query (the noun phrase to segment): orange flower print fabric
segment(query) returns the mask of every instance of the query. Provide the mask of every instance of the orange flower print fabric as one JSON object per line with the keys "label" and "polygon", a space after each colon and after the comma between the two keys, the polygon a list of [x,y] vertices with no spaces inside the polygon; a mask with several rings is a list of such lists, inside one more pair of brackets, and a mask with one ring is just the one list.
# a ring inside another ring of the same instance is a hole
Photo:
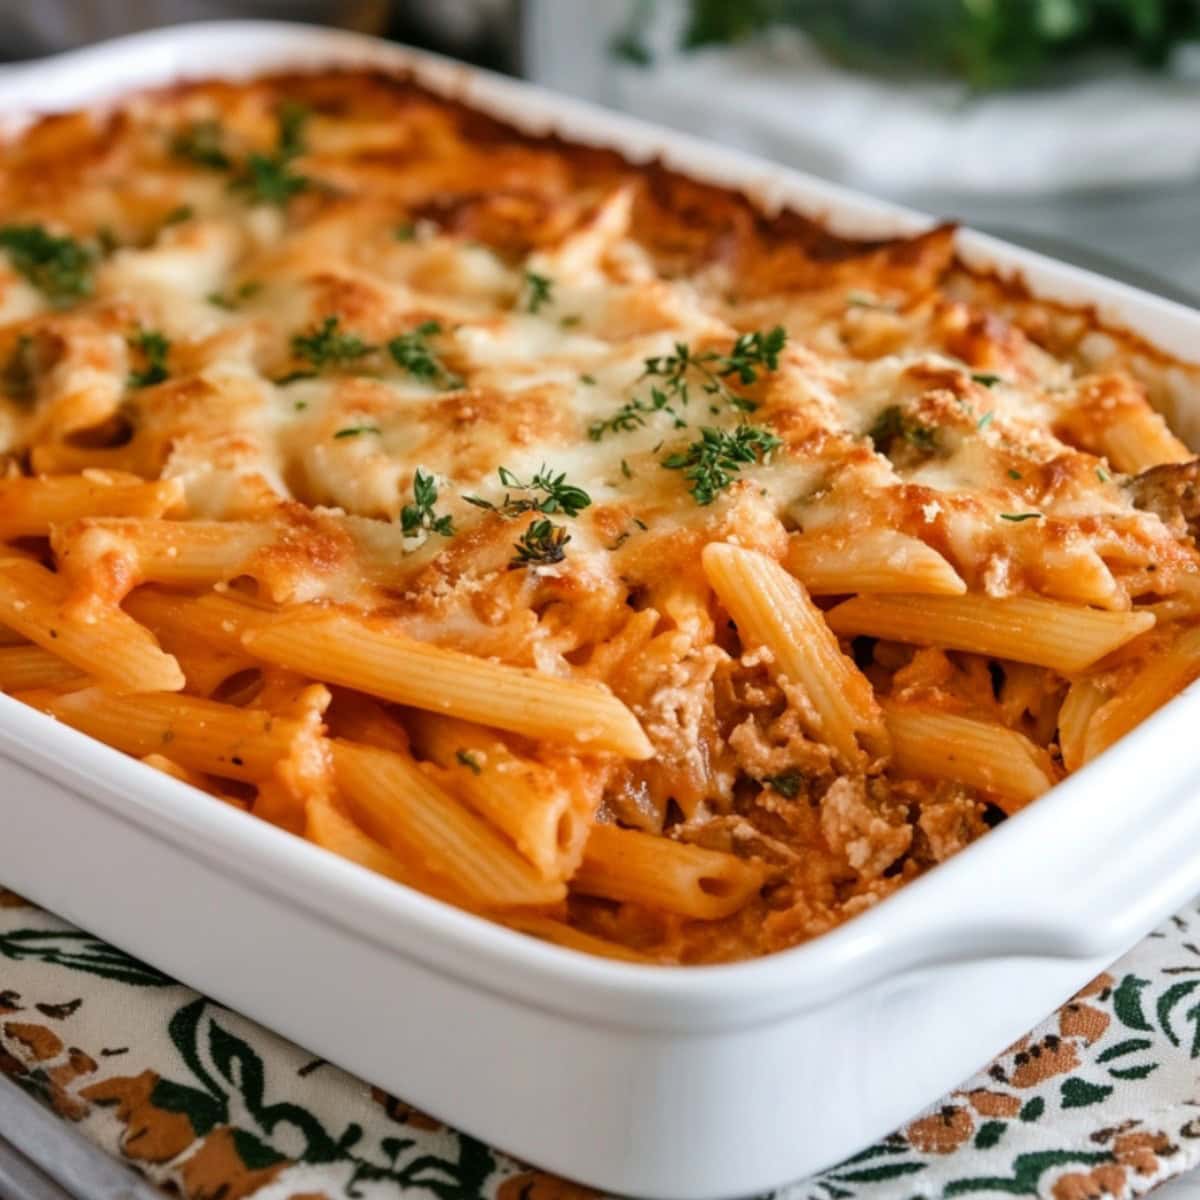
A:
{"label": "orange flower print fabric", "polygon": [[[0,888],[0,1071],[126,1164],[184,1200],[497,1200],[603,1200],[596,1191],[513,1160],[454,1130],[398,1097],[361,1082]],[[1052,1200],[1126,1200],[1200,1162],[1200,913],[1189,911],[1174,918],[971,1080],[891,1135],[824,1173],[784,1189],[775,1200],[909,1200],[962,1196],[1034,1196]]]}

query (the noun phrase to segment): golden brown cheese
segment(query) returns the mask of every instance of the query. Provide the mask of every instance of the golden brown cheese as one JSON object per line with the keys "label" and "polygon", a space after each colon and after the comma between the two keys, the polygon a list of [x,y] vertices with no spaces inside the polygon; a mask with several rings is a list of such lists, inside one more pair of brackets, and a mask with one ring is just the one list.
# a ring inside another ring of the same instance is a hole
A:
{"label": "golden brown cheese", "polygon": [[[312,692],[212,621],[204,654],[189,650],[170,596],[250,594],[262,606],[323,605],[374,614],[402,636],[563,679],[598,681],[636,717],[654,752],[646,761],[568,751],[509,731],[500,754],[525,755],[592,790],[562,809],[753,863],[762,886],[737,912],[704,921],[595,884],[586,859],[569,898],[541,905],[556,923],[666,961],[735,958],[800,942],[871,904],[1027,801],[1026,783],[963,770],[936,778],[899,744],[919,725],[928,745],[954,727],[918,717],[962,718],[1018,738],[1032,780],[1048,785],[1122,733],[1130,715],[1112,708],[1126,687],[1143,686],[1151,708],[1188,679],[1145,676],[1195,622],[1200,562],[1184,521],[1146,501],[1129,477],[1192,457],[1154,407],[1172,413],[1200,375],[1080,313],[1033,301],[1017,285],[970,274],[954,259],[952,227],[893,242],[847,242],[793,212],[767,216],[744,197],[600,151],[522,133],[399,78],[330,72],[188,85],[132,97],[115,110],[43,118],[0,149],[0,446],[10,477],[176,480],[185,512],[67,501],[11,553],[52,554],[66,606],[88,595],[128,606],[180,660],[189,696],[287,713],[306,696],[304,739],[323,711],[327,729],[390,729],[388,747],[407,746],[405,713],[382,706],[367,720],[354,691]],[[735,624],[701,552],[720,541],[785,565],[821,614],[852,595],[831,622],[893,733],[852,761],[831,740],[815,687],[786,675],[770,642]],[[927,637],[887,597],[904,592],[1002,605],[1029,597],[1112,615],[1113,651],[1076,666],[977,646],[970,631]],[[177,772],[284,824],[346,847],[378,831],[335,810],[358,761],[321,736],[263,780],[175,763]],[[424,725],[420,767],[526,852],[525,830],[488,800]],[[0,674],[7,691],[40,686],[26,651]],[[28,698],[67,720],[77,708],[39,693]]]}

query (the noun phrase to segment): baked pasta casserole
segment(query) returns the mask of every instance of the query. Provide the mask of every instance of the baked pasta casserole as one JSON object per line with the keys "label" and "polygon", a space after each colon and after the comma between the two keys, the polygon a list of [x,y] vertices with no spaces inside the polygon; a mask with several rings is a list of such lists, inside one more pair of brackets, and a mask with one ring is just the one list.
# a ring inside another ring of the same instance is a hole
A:
{"label": "baked pasta casserole", "polygon": [[1096,320],[960,265],[950,226],[882,243],[841,240],[814,221],[619,155],[517,130],[396,76],[336,71],[180,85],[101,110],[35,120],[0,147],[0,689],[212,796],[436,898],[567,947],[638,961],[713,963],[802,943],[873,905],[1087,764],[1200,673],[1200,467],[1163,417],[1199,374]]}

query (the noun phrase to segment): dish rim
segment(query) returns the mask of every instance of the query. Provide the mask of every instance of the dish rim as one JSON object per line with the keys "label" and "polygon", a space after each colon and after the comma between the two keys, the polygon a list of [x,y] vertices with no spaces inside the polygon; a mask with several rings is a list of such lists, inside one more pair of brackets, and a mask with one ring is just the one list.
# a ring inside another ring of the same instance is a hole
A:
{"label": "dish rim", "polygon": [[[847,991],[938,962],[1026,955],[1076,958],[1115,957],[1149,928],[1146,913],[1165,914],[1186,901],[1197,884],[1184,865],[1135,890],[1140,907],[1109,881],[1107,911],[1013,917],[979,902],[938,916],[936,898],[984,879],[1006,877],[1005,864],[1031,845],[1042,852],[1020,860],[1023,867],[1062,867],[1046,856],[1075,817],[1080,836],[1074,866],[1091,843],[1113,842],[1139,815],[1187,787],[1187,772],[1173,762],[1149,799],[1126,800],[1120,792],[1142,782],[1137,764],[1180,743],[1200,698],[1200,685],[1192,685],[1126,738],[995,830],[858,916],[802,944],[760,958],[685,967],[606,960],[547,943],[456,909],[372,873],[248,814],[238,812],[6,696],[0,696],[0,755],[67,785],[83,797],[268,896],[300,905],[312,916],[440,972],[549,1011],[613,1024],[694,1033],[774,1021],[831,1003]],[[657,157],[673,171],[743,191],[767,211],[791,207],[840,234],[862,237],[910,234],[936,224],[931,217],[744,154],[447,59],[362,35],[285,22],[219,21],[190,23],[124,37],[0,71],[0,136],[31,116],[85,106],[86,82],[71,89],[66,103],[18,111],[17,99],[40,80],[101,68],[96,107],[172,82],[351,67],[405,71],[425,87],[532,132],[554,132],[568,140],[612,147],[637,164]],[[955,250],[968,269],[1020,277],[1032,295],[1054,302],[1092,306],[1105,327],[1129,331],[1174,361],[1190,362],[1182,348],[1200,343],[1200,311],[974,231],[959,229]],[[140,53],[152,59],[141,75],[168,72],[162,79],[128,78],[113,71],[113,61]],[[354,911],[333,914],[305,889],[316,878]],[[1087,808],[1120,806],[1124,819],[1114,827],[1087,821]],[[233,46],[249,62],[235,63],[195,51],[206,42]],[[204,69],[180,70],[172,49],[206,63]],[[1172,841],[1164,820],[1152,844]]]}

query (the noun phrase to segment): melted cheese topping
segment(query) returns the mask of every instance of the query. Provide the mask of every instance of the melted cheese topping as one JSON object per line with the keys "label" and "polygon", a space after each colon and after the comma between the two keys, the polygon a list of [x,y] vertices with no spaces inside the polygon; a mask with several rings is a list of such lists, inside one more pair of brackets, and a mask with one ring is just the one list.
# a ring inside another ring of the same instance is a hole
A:
{"label": "melted cheese topping", "polygon": [[[848,916],[978,834],[993,798],[984,787],[920,783],[880,760],[854,780],[836,772],[797,699],[733,635],[698,566],[706,542],[729,541],[789,563],[811,545],[848,561],[865,531],[891,531],[930,548],[971,592],[999,598],[1030,594],[1116,611],[1171,602],[1186,621],[1198,578],[1196,548],[1162,512],[1139,506],[1128,475],[1190,456],[1150,402],[1196,378],[1133,340],[959,267],[949,227],[896,243],[847,243],[792,213],[769,219],[740,197],[602,152],[524,135],[397,79],[336,73],[188,86],[134,98],[117,111],[46,118],[0,151],[0,226],[73,237],[89,256],[87,293],[63,304],[11,249],[0,257],[0,363],[6,363],[0,442],[14,476],[102,469],[179,482],[189,520],[247,529],[237,574],[254,578],[260,601],[349,605],[387,613],[416,637],[547,672],[604,679],[640,718],[657,750],[651,765],[610,765],[606,818],[773,863],[774,885],[742,915],[702,927],[638,907],[572,899],[575,923],[663,959],[723,958],[789,945]],[[933,704],[997,721],[1032,739],[1059,769],[1054,711],[1070,681],[1044,672],[1024,705],[981,683],[971,657],[883,642],[864,669],[882,696],[914,687]],[[704,492],[679,464],[706,438],[726,448],[747,426],[760,439]],[[123,531],[54,528],[54,545],[101,565],[118,552]],[[520,541],[543,516],[569,536],[563,555],[520,568]],[[301,182],[283,199],[238,184],[253,161]],[[570,516],[529,483],[549,475],[585,492],[589,503]],[[148,330],[166,339],[163,379],[137,388]],[[305,106],[297,153],[281,154],[280,104]],[[738,372],[738,345],[779,328],[785,343]],[[652,638],[626,662],[612,647],[641,613]],[[425,520],[406,527],[419,472],[437,487]],[[1106,696],[1145,658],[1133,652],[1103,665]],[[321,330],[343,341],[342,352],[305,353]],[[504,515],[505,497],[542,504],[542,512]],[[669,357],[692,356],[672,388]],[[764,778],[802,780],[774,791]]]}

